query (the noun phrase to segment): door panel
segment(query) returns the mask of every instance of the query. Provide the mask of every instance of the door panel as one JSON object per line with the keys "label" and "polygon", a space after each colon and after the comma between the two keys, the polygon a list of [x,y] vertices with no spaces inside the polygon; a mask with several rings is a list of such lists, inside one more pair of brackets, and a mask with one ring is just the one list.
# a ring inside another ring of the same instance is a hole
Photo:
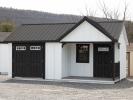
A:
{"label": "door panel", "polygon": [[112,44],[94,44],[94,77],[101,77],[108,78],[113,76],[113,69],[114,55],[114,48]]}
{"label": "door panel", "polygon": [[[45,70],[44,65],[44,45],[42,44],[38,44],[40,43],[36,44],[31,43],[29,44],[13,44],[13,74],[14,76],[25,77],[42,77],[43,74],[44,76],[44,68]],[[31,46],[38,47],[36,46],[40,46],[40,49],[36,48],[34,48],[31,50],[30,48]],[[22,49],[21,51],[21,46],[26,46],[26,50],[24,50]],[[19,47],[19,48],[17,51],[16,49],[18,45]]]}

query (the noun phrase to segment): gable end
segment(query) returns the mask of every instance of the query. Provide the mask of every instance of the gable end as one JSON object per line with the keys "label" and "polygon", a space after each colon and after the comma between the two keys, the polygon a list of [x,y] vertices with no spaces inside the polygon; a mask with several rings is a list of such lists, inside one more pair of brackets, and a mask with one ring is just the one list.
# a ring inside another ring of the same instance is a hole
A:
{"label": "gable end", "polygon": [[86,21],[92,25],[101,32],[105,35],[113,41],[111,42],[116,42],[117,40],[112,37],[107,31],[96,22],[92,20],[87,17],[85,17],[81,20],[74,26],[63,35],[57,40],[60,41],[71,32],[81,24],[85,21]]}

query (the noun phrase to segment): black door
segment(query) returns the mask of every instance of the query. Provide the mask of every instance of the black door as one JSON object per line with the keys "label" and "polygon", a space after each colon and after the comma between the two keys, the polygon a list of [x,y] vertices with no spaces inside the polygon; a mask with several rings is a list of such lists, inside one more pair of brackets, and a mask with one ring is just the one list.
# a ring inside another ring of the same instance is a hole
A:
{"label": "black door", "polygon": [[94,73],[94,77],[111,78],[113,75],[113,69],[114,55],[114,48],[112,44],[94,44],[94,71],[93,69]]}
{"label": "black door", "polygon": [[27,44],[22,43],[24,44],[13,44],[13,77],[17,76],[20,77],[42,77],[44,78],[45,71],[43,70],[45,70],[44,65],[44,46],[43,44],[35,43],[37,44],[33,43]]}

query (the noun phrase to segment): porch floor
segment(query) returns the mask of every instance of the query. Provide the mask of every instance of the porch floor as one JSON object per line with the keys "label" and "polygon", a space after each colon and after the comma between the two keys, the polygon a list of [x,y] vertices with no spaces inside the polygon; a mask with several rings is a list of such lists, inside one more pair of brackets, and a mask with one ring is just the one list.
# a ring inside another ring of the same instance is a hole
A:
{"label": "porch floor", "polygon": [[95,83],[108,84],[113,84],[119,81],[120,81],[119,77],[115,78],[114,82],[112,78],[105,78],[91,77],[87,77],[73,76],[67,76],[69,77],[64,77],[61,79],[65,81],[66,79],[66,81],[75,82],[88,83]]}
{"label": "porch floor", "polygon": [[114,79],[110,78],[104,78],[92,77],[86,77],[74,76],[69,76],[67,77],[62,78],[65,79],[75,79],[88,80],[101,80],[112,81]]}

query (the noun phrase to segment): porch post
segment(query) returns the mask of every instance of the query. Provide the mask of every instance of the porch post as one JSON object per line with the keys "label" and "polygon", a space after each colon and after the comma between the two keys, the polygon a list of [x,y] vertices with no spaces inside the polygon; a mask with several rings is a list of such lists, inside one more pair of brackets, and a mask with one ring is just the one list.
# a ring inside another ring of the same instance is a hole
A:
{"label": "porch post", "polygon": [[112,44],[113,50],[113,77],[112,77],[114,82],[115,78],[115,43]]}
{"label": "porch post", "polygon": [[115,79],[115,62],[113,65],[113,82]]}

